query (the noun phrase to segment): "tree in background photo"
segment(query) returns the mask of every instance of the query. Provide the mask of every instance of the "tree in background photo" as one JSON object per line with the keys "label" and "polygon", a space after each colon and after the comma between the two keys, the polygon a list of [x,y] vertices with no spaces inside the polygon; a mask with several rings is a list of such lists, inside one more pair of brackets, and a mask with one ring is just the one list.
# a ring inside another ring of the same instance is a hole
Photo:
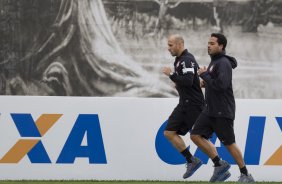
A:
{"label": "tree in background photo", "polygon": [[112,32],[106,16],[103,4],[101,0],[90,0],[86,1],[72,0],[47,0],[43,2],[35,1],[31,0],[23,1],[18,0],[8,1],[1,0],[3,17],[1,21],[2,27],[1,33],[4,44],[1,49],[1,68],[3,72],[1,76],[1,81],[6,85],[2,85],[1,93],[9,95],[55,95],[78,96],[143,96],[152,97],[156,96],[167,97],[173,96],[174,92],[171,90],[169,85],[156,79],[139,65],[133,61],[131,57],[125,54],[117,42]]}

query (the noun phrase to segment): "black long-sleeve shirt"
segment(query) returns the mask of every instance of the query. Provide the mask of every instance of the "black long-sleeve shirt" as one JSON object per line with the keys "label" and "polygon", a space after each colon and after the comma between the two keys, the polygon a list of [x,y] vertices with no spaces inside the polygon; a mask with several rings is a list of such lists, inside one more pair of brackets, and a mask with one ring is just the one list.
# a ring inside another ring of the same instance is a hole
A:
{"label": "black long-sleeve shirt", "polygon": [[191,53],[190,54],[186,48],[181,55],[175,58],[174,67],[174,72],[170,77],[171,80],[175,83],[177,91],[178,91],[179,95],[179,101],[180,103],[185,102],[192,105],[204,105],[204,97],[201,89],[200,86],[199,78],[197,74],[197,71],[199,67],[194,57]]}
{"label": "black long-sleeve shirt", "polygon": [[232,69],[237,68],[237,62],[235,58],[225,55],[225,51],[219,54],[211,57],[211,62],[208,67],[206,72],[202,73],[200,76],[205,82],[205,94],[206,106],[203,112],[212,117],[223,117],[235,120],[235,102],[232,85]]}

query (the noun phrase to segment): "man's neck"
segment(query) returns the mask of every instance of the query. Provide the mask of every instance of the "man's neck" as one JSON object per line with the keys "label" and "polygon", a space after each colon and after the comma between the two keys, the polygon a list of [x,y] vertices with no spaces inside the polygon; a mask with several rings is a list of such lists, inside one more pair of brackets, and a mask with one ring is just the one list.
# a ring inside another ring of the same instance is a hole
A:
{"label": "man's neck", "polygon": [[185,50],[186,49],[182,49],[178,54],[177,57],[181,56]]}
{"label": "man's neck", "polygon": [[216,53],[212,55],[209,56],[213,59],[223,56],[221,55],[225,55],[225,51],[221,51],[221,52]]}

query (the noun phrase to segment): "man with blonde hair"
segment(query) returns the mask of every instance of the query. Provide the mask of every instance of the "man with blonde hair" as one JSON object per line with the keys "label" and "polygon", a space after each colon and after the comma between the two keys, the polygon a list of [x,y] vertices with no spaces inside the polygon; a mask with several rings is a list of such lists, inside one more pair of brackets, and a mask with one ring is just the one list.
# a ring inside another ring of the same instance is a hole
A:
{"label": "man with blonde hair", "polygon": [[171,55],[175,57],[174,65],[174,69],[167,67],[163,67],[163,73],[171,79],[174,83],[177,90],[179,94],[179,102],[169,117],[167,126],[166,127],[164,133],[165,136],[179,152],[183,155],[187,162],[187,169],[183,177],[184,179],[189,177],[202,165],[202,161],[191,154],[189,150],[186,146],[183,140],[180,136],[184,136],[191,129],[202,110],[204,105],[204,97],[202,91],[200,87],[200,83],[197,71],[199,67],[194,57],[188,50],[184,48],[184,40],[182,36],[177,34],[169,36],[168,41],[168,50]]}

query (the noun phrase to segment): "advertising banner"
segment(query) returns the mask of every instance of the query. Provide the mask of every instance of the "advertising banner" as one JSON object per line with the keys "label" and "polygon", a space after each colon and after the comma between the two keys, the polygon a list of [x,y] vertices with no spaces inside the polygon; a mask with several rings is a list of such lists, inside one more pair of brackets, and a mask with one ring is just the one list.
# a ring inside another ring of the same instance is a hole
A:
{"label": "advertising banner", "polygon": [[[163,132],[168,117],[178,102],[178,98],[130,98],[124,97],[120,98],[104,97],[75,97],[1,96],[0,114],[0,167],[1,179],[21,180],[26,179],[65,179],[86,180],[90,179],[99,180],[175,180],[183,181],[182,176],[185,171],[185,161],[164,137]],[[236,141],[243,155],[249,171],[257,181],[282,181],[281,171],[282,167],[282,100],[246,100],[236,100],[236,118],[234,124]],[[188,181],[208,181],[213,173],[213,165],[210,159],[198,149],[191,141],[188,134],[184,138],[186,144],[190,149],[191,153],[200,158],[205,163]],[[232,165],[230,170],[231,174],[230,181],[236,181],[240,173],[238,167],[216,137],[210,139],[216,146],[220,156]]]}

